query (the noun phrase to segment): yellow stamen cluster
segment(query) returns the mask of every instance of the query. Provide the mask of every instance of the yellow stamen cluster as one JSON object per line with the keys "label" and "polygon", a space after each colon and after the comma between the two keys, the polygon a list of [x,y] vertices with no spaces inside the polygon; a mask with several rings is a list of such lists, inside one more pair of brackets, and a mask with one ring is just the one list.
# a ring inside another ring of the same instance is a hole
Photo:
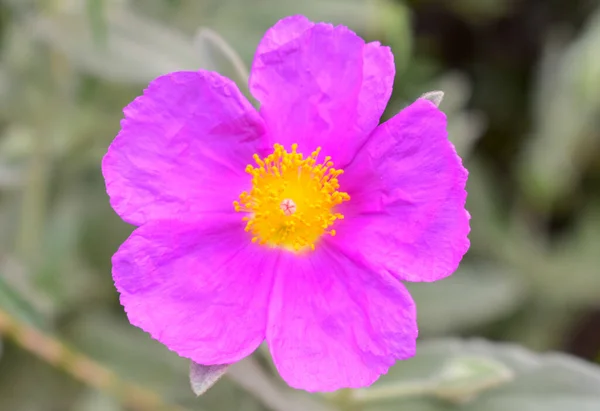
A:
{"label": "yellow stamen cluster", "polygon": [[295,251],[315,248],[315,242],[324,234],[335,235],[335,230],[328,229],[336,220],[343,219],[343,215],[332,210],[335,206],[351,198],[347,193],[339,191],[338,178],[344,171],[332,168],[333,164],[329,156],[321,163],[317,165],[317,158],[320,152],[319,147],[307,158],[297,151],[297,144],[293,144],[291,152],[287,152],[282,145],[275,144],[273,153],[262,160],[257,154],[253,155],[257,166],[247,165],[246,170],[252,177],[252,187],[250,192],[242,192],[239,200],[233,203],[236,211],[251,213],[242,219],[247,222],[246,231],[253,233],[252,241],[264,245],[289,249]]}

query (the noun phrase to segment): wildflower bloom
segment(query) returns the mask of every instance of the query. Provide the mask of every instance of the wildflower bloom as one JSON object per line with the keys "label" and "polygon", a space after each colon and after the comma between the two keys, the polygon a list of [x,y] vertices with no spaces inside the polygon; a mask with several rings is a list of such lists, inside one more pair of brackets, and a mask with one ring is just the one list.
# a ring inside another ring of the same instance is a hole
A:
{"label": "wildflower bloom", "polygon": [[375,42],[367,44],[346,27],[311,22],[300,15],[283,19],[270,29],[258,46],[249,83],[251,93],[261,104],[257,112],[231,81],[211,71],[175,72],[158,78],[126,108],[122,128],[103,160],[102,168],[113,209],[126,221],[138,227],[113,257],[113,278],[130,321],[175,352],[200,364],[231,364],[251,354],[266,339],[279,374],[292,386],[313,392],[370,385],[397,360],[414,356],[417,331],[415,304],[401,281],[435,281],[453,273],[468,248],[469,216],[465,209],[467,173],[447,137],[445,115],[432,103],[421,98],[381,125],[379,121],[390,96],[395,72],[391,50]]}

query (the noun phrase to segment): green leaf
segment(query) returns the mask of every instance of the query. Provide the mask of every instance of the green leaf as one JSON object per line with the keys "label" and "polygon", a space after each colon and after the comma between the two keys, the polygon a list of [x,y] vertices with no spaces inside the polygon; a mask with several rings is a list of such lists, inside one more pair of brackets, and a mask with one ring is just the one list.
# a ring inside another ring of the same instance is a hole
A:
{"label": "green leaf", "polygon": [[553,38],[549,42],[537,77],[538,81],[534,93],[533,110],[534,114],[532,135],[521,159],[519,170],[521,183],[524,187],[523,192],[529,195],[529,200],[541,210],[546,212],[560,197],[567,197],[576,188],[588,164],[596,158],[597,150],[590,148],[597,147],[597,121],[600,114],[600,99],[597,91],[600,87],[600,59],[597,52],[600,46],[600,10],[589,19],[587,27],[577,39],[566,47],[559,45],[559,41]]}
{"label": "green leaf", "polygon": [[448,132],[450,141],[454,144],[458,153],[463,159],[469,158],[476,143],[483,134],[487,125],[485,117],[482,113],[466,108],[472,93],[472,87],[470,81],[464,74],[456,72],[450,72],[439,77],[433,84],[434,87],[444,91],[444,98],[443,111],[447,114],[448,120]]}
{"label": "green leaf", "polygon": [[71,411],[124,411],[124,409],[118,401],[96,390],[89,389],[89,390],[84,391],[76,403],[71,409]]}
{"label": "green leaf", "polygon": [[442,369],[438,376],[433,379],[435,387],[433,390],[433,395],[439,398],[455,403],[465,403],[475,397],[478,393],[503,384],[513,379],[513,372],[507,366],[500,362],[483,356],[453,357]]}
{"label": "green leaf", "polygon": [[81,10],[59,12],[45,17],[39,17],[31,21],[29,26],[31,35],[64,53],[72,64],[79,70],[107,80],[126,83],[143,84],[163,74],[180,70],[195,70],[211,66],[211,62],[203,60],[196,51],[191,38],[158,22],[133,14],[121,8],[106,9],[107,40],[105,46],[99,47],[94,41],[93,32]]}
{"label": "green leaf", "polygon": [[85,411],[80,409],[72,409],[71,405],[82,388],[81,384],[62,371],[37,358],[32,354],[19,348],[14,344],[8,344],[4,347],[6,351],[0,363],[0,392],[1,404],[0,409],[5,410],[25,411],[44,410]]}
{"label": "green leaf", "polygon": [[80,240],[80,229],[83,211],[86,206],[77,192],[70,195],[63,195],[46,218],[46,223],[40,240],[41,244],[40,263],[36,268],[32,276],[38,289],[52,301],[53,308],[58,311],[76,302],[85,301],[96,288],[98,280],[82,264],[77,253],[77,246]]}
{"label": "green leaf", "polygon": [[[512,344],[493,343],[480,340],[466,340],[445,339],[419,344],[416,357],[400,362],[370,388],[356,391],[358,400],[363,403],[365,411],[385,411],[400,410],[423,411],[447,411],[459,409],[463,411],[504,411],[508,410],[523,411],[537,410],[554,411],[599,409],[600,403],[600,368],[573,357],[562,354],[538,354]],[[419,384],[421,390],[406,391],[404,387]],[[399,388],[396,396],[394,387]]]}
{"label": "green leaf", "polygon": [[471,231],[469,235],[471,242],[470,252],[479,253],[500,261],[506,261],[505,249],[512,246],[515,240],[520,240],[520,238],[511,236],[509,232],[510,226],[507,222],[502,212],[502,198],[499,191],[495,189],[497,181],[487,169],[481,160],[473,159],[466,164],[469,171],[467,186],[467,209],[471,215],[471,221],[477,224],[471,223]]}
{"label": "green leaf", "polygon": [[454,144],[458,154],[464,159],[469,158],[477,142],[483,134],[487,126],[487,122],[484,116],[480,112],[468,110],[470,111],[462,111],[451,113],[447,112],[448,116],[448,132],[450,141]]}
{"label": "green leaf", "polygon": [[417,304],[419,316],[419,327],[421,335],[438,335],[482,325],[507,316],[519,307],[523,300],[526,290],[522,282],[511,272],[488,265],[463,265],[456,273],[445,279],[432,283],[410,283],[406,285]]}
{"label": "green leaf", "polygon": [[544,272],[535,272],[538,288],[539,294],[555,302],[562,303],[576,304],[580,306],[597,303],[600,299],[600,277],[598,269],[600,262],[599,246],[600,242],[600,203],[591,201],[586,209],[580,211],[578,221],[571,234],[565,237],[551,252],[546,254],[543,260],[547,266]]}
{"label": "green leaf", "polygon": [[306,410],[317,411],[334,411],[328,406],[317,401],[309,396],[304,392],[291,389],[285,383],[270,376],[254,357],[249,357],[231,366],[228,376],[241,387],[258,399],[271,410],[276,411],[302,411]]}
{"label": "green leaf", "polygon": [[107,30],[105,18],[105,0],[87,0],[87,12],[95,44],[100,47],[106,45],[107,34]]}
{"label": "green leaf", "polygon": [[150,389],[170,403],[178,402],[190,405],[190,409],[214,410],[223,409],[232,410],[244,408],[250,411],[266,411],[261,403],[242,390],[228,378],[228,375],[197,399],[190,387],[190,368],[189,361],[177,355],[139,329],[126,322],[124,316],[117,317],[107,311],[81,312],[65,332],[72,344],[84,353],[120,375],[123,379],[131,381]]}
{"label": "green leaf", "polygon": [[[10,314],[28,323],[44,329],[47,323],[44,318],[38,310],[9,283],[7,281],[3,273],[0,273],[0,308]],[[6,267],[2,267],[2,269],[6,269]]]}
{"label": "green leaf", "polygon": [[233,48],[216,32],[208,28],[200,28],[197,33],[194,39],[194,45],[200,57],[206,64],[206,69],[215,71],[226,77],[233,79],[241,90],[248,98],[252,98],[249,92],[248,86],[249,72],[241,58]]}
{"label": "green leaf", "polygon": [[[252,61],[257,45],[264,33],[280,19],[291,15],[303,14],[313,21],[321,21],[345,25],[371,40],[387,40],[386,43],[399,42],[398,47],[394,47],[399,62],[405,59],[405,53],[409,52],[410,29],[407,7],[395,6],[395,2],[388,0],[302,0],[261,0],[259,7],[255,2],[244,0],[205,0],[201,2],[189,2],[187,7],[181,10],[180,23],[194,28],[200,26],[211,28],[225,38],[248,64]],[[386,21],[382,22],[381,15],[386,16]]]}
{"label": "green leaf", "polygon": [[519,268],[524,278],[532,283],[531,290],[543,301],[550,304],[558,304],[561,308],[566,304],[570,307],[580,307],[596,303],[600,297],[600,277],[597,272],[600,264],[600,255],[597,248],[600,243],[600,214],[597,202],[592,202],[584,209],[579,211],[578,218],[570,231],[557,239],[552,248],[545,247],[545,240],[540,233],[525,230],[525,224],[522,218],[517,221],[517,216],[513,217],[513,232],[507,242],[505,259],[510,260],[511,264]]}
{"label": "green leaf", "polygon": [[229,367],[229,364],[217,365],[203,365],[192,362],[190,364],[190,382],[193,392],[198,396],[202,395],[220,379],[226,372]]}
{"label": "green leaf", "polygon": [[409,8],[406,4],[399,2],[391,2],[387,0],[371,0],[371,6],[375,15],[371,18],[366,20],[368,25],[363,31],[368,35],[369,39],[381,42],[383,44],[392,48],[397,78],[402,78],[403,74],[412,58],[413,38],[412,16]]}
{"label": "green leaf", "polygon": [[[182,8],[187,15],[181,18],[192,19],[196,26],[201,25],[200,43],[208,42],[209,52],[199,51],[192,38],[158,21],[146,18],[117,3],[105,2],[102,14],[107,38],[100,47],[95,39],[98,35],[86,16],[86,11],[76,7],[62,9],[46,16],[34,18],[29,23],[27,33],[40,41],[48,44],[65,54],[73,65],[82,71],[112,81],[130,83],[146,83],[159,75],[178,70],[213,69],[217,67],[218,71],[233,72],[232,78],[240,85],[245,83],[241,61],[251,62],[258,43],[267,29],[279,19],[292,14],[305,14],[313,19],[346,24],[356,30],[365,32],[379,26],[374,18],[374,11],[367,0],[310,0],[300,3],[293,0],[264,0],[259,8],[250,2],[240,0],[223,2],[213,0]],[[224,63],[232,66],[221,70]],[[230,51],[235,49],[243,58]],[[389,0],[382,0],[386,5]]]}

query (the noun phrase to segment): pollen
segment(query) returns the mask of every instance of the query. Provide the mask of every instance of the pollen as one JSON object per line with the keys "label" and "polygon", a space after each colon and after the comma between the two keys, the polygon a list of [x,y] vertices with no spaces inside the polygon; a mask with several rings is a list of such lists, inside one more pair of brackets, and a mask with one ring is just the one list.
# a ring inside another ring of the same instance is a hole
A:
{"label": "pollen", "polygon": [[245,230],[252,234],[252,241],[263,245],[288,249],[296,252],[315,249],[315,243],[324,235],[335,236],[335,231],[330,227],[338,220],[343,219],[343,215],[335,210],[336,206],[351,199],[347,193],[339,191],[340,186],[338,178],[344,171],[333,168],[332,158],[328,156],[321,162],[317,162],[321,149],[318,148],[305,158],[302,154],[297,152],[297,144],[293,144],[289,153],[281,144],[275,144],[273,153],[262,159],[255,153],[254,158],[256,165],[248,165],[245,171],[251,175],[251,189],[240,194],[239,200],[233,203],[236,212],[248,213],[242,219],[247,222]]}

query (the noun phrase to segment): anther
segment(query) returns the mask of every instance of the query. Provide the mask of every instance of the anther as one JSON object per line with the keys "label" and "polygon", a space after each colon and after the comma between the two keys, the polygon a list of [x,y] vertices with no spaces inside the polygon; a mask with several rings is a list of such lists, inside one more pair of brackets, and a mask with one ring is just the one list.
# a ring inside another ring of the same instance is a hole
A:
{"label": "anther", "polygon": [[[242,192],[238,200],[233,203],[234,211],[248,213],[243,219],[246,223],[246,231],[252,232],[252,241],[263,245],[267,244],[297,251],[307,248],[314,251],[316,242],[322,234],[335,235],[335,230],[328,230],[336,221],[343,218],[342,214],[334,212],[333,207],[349,199],[349,194],[337,191],[340,186],[337,178],[343,171],[334,169],[330,156],[326,156],[324,161],[317,165],[320,147],[313,151],[308,158],[297,152],[298,145],[293,143],[291,152],[287,152],[281,144],[275,144],[273,153],[263,158],[254,155],[255,166],[249,165],[245,170],[251,177],[252,188],[248,191]],[[296,202],[286,196],[293,197],[301,202]]]}

